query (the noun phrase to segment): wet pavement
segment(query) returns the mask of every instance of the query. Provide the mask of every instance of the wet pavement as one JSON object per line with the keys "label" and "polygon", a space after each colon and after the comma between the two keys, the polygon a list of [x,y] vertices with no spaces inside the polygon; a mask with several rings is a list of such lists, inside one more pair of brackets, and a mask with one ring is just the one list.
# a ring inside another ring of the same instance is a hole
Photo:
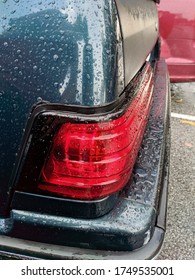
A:
{"label": "wet pavement", "polygon": [[[192,117],[193,121],[172,117],[171,120],[171,162],[170,173],[169,196],[168,206],[167,229],[164,246],[158,258],[159,259],[195,259],[195,122],[193,117]],[[172,85],[172,103],[171,110],[172,112],[192,116],[195,116],[195,83],[189,83],[187,84],[176,84]]]}

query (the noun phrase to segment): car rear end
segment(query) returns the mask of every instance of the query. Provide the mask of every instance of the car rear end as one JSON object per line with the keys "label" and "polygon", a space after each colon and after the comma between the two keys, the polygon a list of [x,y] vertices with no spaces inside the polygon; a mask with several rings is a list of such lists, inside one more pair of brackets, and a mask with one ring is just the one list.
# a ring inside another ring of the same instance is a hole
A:
{"label": "car rear end", "polygon": [[35,10],[25,1],[17,2],[11,6],[7,3],[1,4],[1,50],[0,54],[1,106],[1,171],[0,242],[0,251],[2,256],[16,258],[81,259],[149,259],[155,257],[162,245],[165,229],[169,158],[169,80],[165,62],[158,59],[158,21],[156,7],[154,1],[109,1],[99,0],[92,4],[76,1],[71,4],[67,1],[50,2],[43,1],[36,4]]}

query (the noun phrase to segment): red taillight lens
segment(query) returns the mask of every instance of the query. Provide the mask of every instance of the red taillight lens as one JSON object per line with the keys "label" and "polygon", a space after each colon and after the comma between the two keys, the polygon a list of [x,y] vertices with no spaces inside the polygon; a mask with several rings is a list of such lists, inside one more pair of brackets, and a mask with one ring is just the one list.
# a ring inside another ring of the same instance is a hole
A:
{"label": "red taillight lens", "polygon": [[143,135],[149,111],[151,101],[152,83],[148,83],[137,95],[124,115],[119,118],[109,122],[93,123],[88,124],[82,123],[66,123],[62,125],[53,140],[53,145],[48,159],[43,167],[41,183],[39,185],[39,189],[51,192],[63,196],[77,199],[90,200],[104,197],[123,188],[129,179],[138,151]]}

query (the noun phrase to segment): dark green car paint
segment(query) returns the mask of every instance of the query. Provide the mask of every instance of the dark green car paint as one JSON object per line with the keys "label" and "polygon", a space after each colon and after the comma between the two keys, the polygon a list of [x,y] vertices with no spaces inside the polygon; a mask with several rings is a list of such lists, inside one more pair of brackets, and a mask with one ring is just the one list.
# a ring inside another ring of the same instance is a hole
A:
{"label": "dark green car paint", "polygon": [[21,0],[16,2],[12,1],[0,2],[0,129],[1,133],[0,144],[1,159],[0,164],[0,215],[4,212],[8,187],[22,137],[28,117],[34,104],[43,100],[54,103],[85,106],[101,106],[115,101],[124,88],[124,78],[122,45],[116,7],[113,1],[99,0],[90,5],[85,1],[76,0],[72,1],[31,1]]}
{"label": "dark green car paint", "polygon": [[95,107],[101,107],[114,102],[118,100],[125,87],[143,64],[155,43],[157,32],[155,28],[157,23],[157,11],[153,1],[135,0],[128,1],[98,0],[92,3],[78,0],[37,1],[18,0],[20,1],[6,1],[0,2],[0,129],[1,133],[0,144],[1,159],[0,164],[0,215],[4,215],[9,193],[8,189],[13,182],[14,169],[28,118],[34,104],[43,101],[72,105]]}
{"label": "dark green car paint", "polygon": [[[113,249],[117,250],[116,243],[123,250],[131,250],[136,249],[147,243],[152,235],[158,209],[158,203],[154,205],[143,204],[133,198],[123,197],[118,202],[113,212],[95,222],[75,220],[63,217],[54,217],[16,210],[6,211],[9,194],[8,186],[13,187],[10,183],[14,172],[14,168],[27,121],[34,105],[40,102],[46,102],[78,106],[95,107],[101,107],[116,102],[120,97],[125,87],[141,67],[154,46],[158,33],[157,14],[154,1],[150,0],[115,0],[96,0],[91,4],[87,1],[73,0],[45,1],[33,1],[22,0],[9,2],[5,0],[0,3],[0,121],[1,127],[0,150],[1,154],[0,169],[0,234],[16,237],[33,239],[33,233],[36,227],[38,241],[43,241],[47,231],[59,237],[59,244],[65,245],[64,236],[65,232],[74,233],[69,243],[75,246],[75,241],[81,233],[80,223],[82,223],[84,231],[80,246],[84,247]],[[133,216],[136,212],[140,213],[134,221],[128,223],[129,213]],[[51,234],[45,241],[55,244]],[[102,243],[97,240],[102,235]],[[126,193],[126,197],[133,194]],[[109,222],[113,220],[113,227]],[[122,228],[116,229],[119,224]],[[89,241],[91,231],[91,243]]]}
{"label": "dark green car paint", "polygon": [[[133,177],[120,196],[118,202],[112,211],[106,215],[95,220],[75,219],[66,217],[51,215],[46,215],[28,211],[12,210],[10,219],[0,219],[1,227],[1,234],[14,237],[14,238],[0,236],[0,250],[5,256],[7,252],[14,253],[15,257],[27,257],[78,259],[95,259],[99,258],[108,259],[135,259],[152,258],[159,252],[164,237],[166,210],[168,178],[169,154],[169,119],[169,97],[167,85],[168,78],[166,65],[162,62],[158,63],[157,74],[155,84],[155,92],[154,101],[140,152],[141,156],[137,158]],[[28,235],[28,240],[36,240],[38,243],[24,241]],[[68,247],[77,245],[81,248]],[[18,237],[23,239],[14,239]],[[157,194],[160,194],[159,199]],[[58,244],[58,246],[51,245]],[[88,249],[92,248],[96,250]]]}

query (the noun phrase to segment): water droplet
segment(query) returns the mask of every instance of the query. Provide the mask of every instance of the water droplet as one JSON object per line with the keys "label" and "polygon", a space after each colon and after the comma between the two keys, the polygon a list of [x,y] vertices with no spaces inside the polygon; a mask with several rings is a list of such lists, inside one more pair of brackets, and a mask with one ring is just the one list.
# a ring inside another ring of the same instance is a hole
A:
{"label": "water droplet", "polygon": [[57,61],[59,57],[56,53],[53,57],[54,61]]}
{"label": "water droplet", "polygon": [[33,67],[33,70],[35,70],[35,72],[38,68],[35,64]]}
{"label": "water droplet", "polygon": [[86,44],[86,49],[87,51],[91,51],[92,49],[92,45],[88,44],[87,46]]}
{"label": "water droplet", "polygon": [[37,99],[38,102],[41,102],[42,100],[41,96],[40,98],[39,96]]}

